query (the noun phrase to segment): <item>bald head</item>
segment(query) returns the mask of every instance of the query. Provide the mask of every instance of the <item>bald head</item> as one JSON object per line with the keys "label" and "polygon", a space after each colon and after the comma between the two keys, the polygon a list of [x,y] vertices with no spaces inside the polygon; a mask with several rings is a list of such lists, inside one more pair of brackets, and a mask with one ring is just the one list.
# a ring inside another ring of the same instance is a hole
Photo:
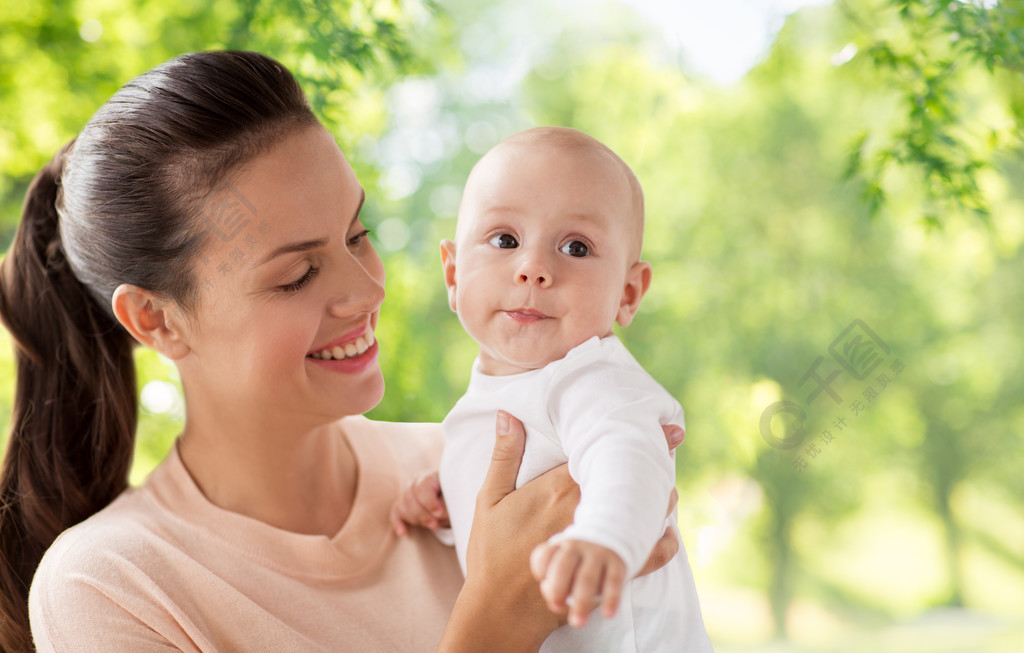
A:
{"label": "bald head", "polygon": [[597,165],[608,173],[607,183],[622,183],[628,198],[626,213],[620,217],[629,223],[631,238],[630,256],[633,261],[639,260],[641,250],[644,221],[644,200],[641,186],[632,170],[615,152],[593,137],[581,131],[567,127],[541,126],[520,132],[502,141],[483,156],[474,167],[467,181],[463,202],[470,195],[480,190],[477,186],[488,183],[482,178],[487,176],[491,160],[500,157],[517,148],[536,152],[541,156],[545,150],[555,150],[569,155],[570,159]]}

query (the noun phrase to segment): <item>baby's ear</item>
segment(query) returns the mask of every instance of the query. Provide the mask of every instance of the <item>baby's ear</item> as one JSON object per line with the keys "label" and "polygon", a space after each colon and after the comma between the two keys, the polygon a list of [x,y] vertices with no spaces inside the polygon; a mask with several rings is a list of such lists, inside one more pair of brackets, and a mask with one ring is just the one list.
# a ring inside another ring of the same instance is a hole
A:
{"label": "baby's ear", "polygon": [[452,311],[457,311],[456,300],[455,251],[455,244],[451,241],[446,239],[442,240],[440,250],[445,282],[447,289],[450,307]]}
{"label": "baby's ear", "polygon": [[618,312],[615,321],[624,328],[630,324],[644,296],[649,288],[652,277],[652,268],[649,262],[639,261],[630,268],[627,274]]}

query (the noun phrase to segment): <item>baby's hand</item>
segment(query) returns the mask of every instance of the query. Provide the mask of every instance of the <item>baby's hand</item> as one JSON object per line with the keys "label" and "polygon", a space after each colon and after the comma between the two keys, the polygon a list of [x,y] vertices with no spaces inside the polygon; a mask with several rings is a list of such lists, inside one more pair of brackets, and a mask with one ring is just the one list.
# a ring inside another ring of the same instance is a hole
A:
{"label": "baby's hand", "polygon": [[433,530],[450,526],[446,505],[440,489],[437,471],[421,475],[411,482],[391,509],[390,520],[396,534],[405,535],[408,531],[407,525],[420,526]]}
{"label": "baby's hand", "polygon": [[590,612],[600,603],[603,616],[607,618],[613,617],[617,610],[626,573],[625,564],[617,554],[603,546],[580,540],[565,539],[554,543],[545,542],[537,546],[532,553],[530,561],[532,574],[540,583],[540,590],[550,610],[557,614],[563,614],[569,609],[568,623],[578,629],[586,624]]}

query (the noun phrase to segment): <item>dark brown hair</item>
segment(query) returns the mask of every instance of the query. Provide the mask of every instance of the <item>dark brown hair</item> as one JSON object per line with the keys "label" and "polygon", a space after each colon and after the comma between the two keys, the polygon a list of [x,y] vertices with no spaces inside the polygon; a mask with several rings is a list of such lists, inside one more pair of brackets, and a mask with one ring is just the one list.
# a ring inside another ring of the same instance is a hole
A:
{"label": "dark brown hair", "polygon": [[181,56],[130,81],[92,117],[81,133],[42,169],[28,191],[17,233],[0,270],[0,314],[16,345],[17,380],[9,441],[0,479],[0,651],[32,650],[27,607],[28,588],[43,553],[60,532],[99,511],[125,489],[133,452],[137,410],[132,338],[114,318],[110,298],[119,284],[130,283],[175,300],[188,311],[196,306],[195,261],[207,238],[201,203],[230,170],[267,149],[292,129],[318,122],[293,76],[278,62],[253,52],[207,52]]}

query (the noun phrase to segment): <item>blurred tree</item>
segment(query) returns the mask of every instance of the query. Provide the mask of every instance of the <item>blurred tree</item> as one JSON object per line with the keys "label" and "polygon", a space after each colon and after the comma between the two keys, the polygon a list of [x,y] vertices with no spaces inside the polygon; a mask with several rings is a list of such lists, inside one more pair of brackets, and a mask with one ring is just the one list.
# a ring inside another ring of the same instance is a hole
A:
{"label": "blurred tree", "polygon": [[[860,47],[899,94],[903,119],[885,129],[867,128],[857,137],[849,162],[848,175],[863,179],[865,197],[876,212],[885,195],[885,174],[895,166],[915,170],[925,196],[923,219],[932,226],[940,226],[950,211],[966,211],[987,220],[991,207],[979,185],[979,173],[992,167],[999,150],[1020,150],[1020,128],[1024,113],[1024,84],[1020,75],[1024,70],[1024,4],[1018,0],[994,2],[978,0],[888,0],[864,3],[841,0],[837,3],[861,31],[840,56],[852,56]],[[985,69],[998,81],[1007,103],[997,112],[980,112],[970,101],[978,73]]]}

